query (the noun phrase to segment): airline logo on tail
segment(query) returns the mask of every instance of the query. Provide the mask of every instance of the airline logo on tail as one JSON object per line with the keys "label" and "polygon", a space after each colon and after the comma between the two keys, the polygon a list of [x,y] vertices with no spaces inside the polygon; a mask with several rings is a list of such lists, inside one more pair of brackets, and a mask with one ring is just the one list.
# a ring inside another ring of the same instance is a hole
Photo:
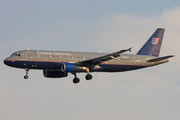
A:
{"label": "airline logo on tail", "polygon": [[159,40],[159,38],[153,38],[151,43],[155,45],[158,44]]}

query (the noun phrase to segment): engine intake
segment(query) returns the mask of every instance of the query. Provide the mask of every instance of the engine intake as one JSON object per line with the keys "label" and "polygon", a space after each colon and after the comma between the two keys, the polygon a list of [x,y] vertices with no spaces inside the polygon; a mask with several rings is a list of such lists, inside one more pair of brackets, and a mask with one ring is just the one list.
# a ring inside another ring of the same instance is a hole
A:
{"label": "engine intake", "polygon": [[68,73],[66,72],[57,71],[53,70],[43,70],[43,73],[44,77],[51,78],[58,78],[67,77],[68,75]]}

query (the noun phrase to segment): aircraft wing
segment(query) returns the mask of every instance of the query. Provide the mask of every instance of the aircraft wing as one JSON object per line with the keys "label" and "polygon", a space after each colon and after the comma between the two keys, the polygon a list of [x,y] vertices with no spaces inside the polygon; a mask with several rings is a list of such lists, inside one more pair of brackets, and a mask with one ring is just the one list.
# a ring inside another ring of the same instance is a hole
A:
{"label": "aircraft wing", "polygon": [[121,50],[113,53],[107,54],[100,56],[92,58],[79,61],[78,63],[82,64],[86,66],[91,65],[95,65],[108,61],[112,59],[115,59],[121,55],[119,54],[126,52],[126,51],[130,51],[130,53],[132,48],[128,48],[130,49]]}

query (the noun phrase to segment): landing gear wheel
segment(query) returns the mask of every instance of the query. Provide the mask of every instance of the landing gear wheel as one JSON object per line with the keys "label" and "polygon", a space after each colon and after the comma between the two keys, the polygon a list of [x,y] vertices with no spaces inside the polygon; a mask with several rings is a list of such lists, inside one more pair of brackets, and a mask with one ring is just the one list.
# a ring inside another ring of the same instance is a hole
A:
{"label": "landing gear wheel", "polygon": [[25,74],[24,79],[28,79],[28,77],[29,69],[27,67],[25,70],[26,72],[26,76]]}
{"label": "landing gear wheel", "polygon": [[28,75],[26,75],[25,74],[24,79],[28,79]]}
{"label": "landing gear wheel", "polygon": [[76,78],[73,79],[73,83],[76,84],[80,82],[80,79],[76,77]]}
{"label": "landing gear wheel", "polygon": [[86,80],[91,80],[92,79],[92,75],[90,74],[88,74],[85,76]]}

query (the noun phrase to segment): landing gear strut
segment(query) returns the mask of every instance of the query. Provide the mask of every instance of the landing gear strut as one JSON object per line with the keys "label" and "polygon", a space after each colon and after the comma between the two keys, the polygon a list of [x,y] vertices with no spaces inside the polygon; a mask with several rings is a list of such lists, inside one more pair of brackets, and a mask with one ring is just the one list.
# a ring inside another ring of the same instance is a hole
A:
{"label": "landing gear strut", "polygon": [[80,82],[80,80],[76,75],[76,73],[71,73],[74,74],[75,78],[73,79],[73,83],[76,84]]}
{"label": "landing gear strut", "polygon": [[26,76],[25,74],[24,79],[28,79],[28,77],[29,69],[27,67],[25,70],[26,72]]}
{"label": "landing gear strut", "polygon": [[91,80],[92,79],[92,75],[88,73],[90,72],[89,68],[87,68],[86,71],[87,71],[87,75],[85,76],[86,80]]}

